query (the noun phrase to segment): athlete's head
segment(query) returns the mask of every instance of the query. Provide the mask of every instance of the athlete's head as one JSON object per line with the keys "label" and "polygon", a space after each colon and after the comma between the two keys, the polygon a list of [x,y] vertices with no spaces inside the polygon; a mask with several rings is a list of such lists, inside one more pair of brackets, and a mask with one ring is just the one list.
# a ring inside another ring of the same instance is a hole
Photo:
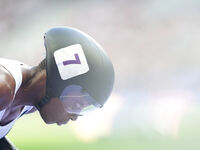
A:
{"label": "athlete's head", "polygon": [[97,42],[88,35],[76,29],[67,27],[58,27],[50,29],[46,32],[44,37],[46,50],[46,58],[43,64],[46,68],[46,72],[47,76],[46,81],[46,94],[36,106],[40,112],[42,117],[46,123],[66,122],[70,119],[75,120],[77,115],[81,115],[83,111],[92,108],[101,108],[107,100],[111,93],[113,87],[114,79],[114,71],[112,63],[103,49]]}

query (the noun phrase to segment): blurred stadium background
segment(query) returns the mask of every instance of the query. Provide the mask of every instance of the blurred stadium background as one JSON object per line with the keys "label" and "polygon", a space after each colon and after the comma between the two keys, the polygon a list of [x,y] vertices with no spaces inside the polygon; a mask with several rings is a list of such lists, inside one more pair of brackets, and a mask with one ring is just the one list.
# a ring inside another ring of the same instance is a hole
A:
{"label": "blurred stadium background", "polygon": [[12,0],[1,0],[0,3],[0,53],[1,57],[15,59],[26,63],[32,66],[37,65],[45,56],[45,50],[43,44],[43,36],[45,31],[50,28],[56,26],[72,26],[84,31],[93,37],[104,47],[114,63],[116,75],[116,82],[113,93],[108,102],[102,110],[80,118],[75,122],[71,122],[65,126],[47,125],[41,120],[38,113],[31,114],[20,118],[8,136],[20,150],[87,150],[108,150],[112,149],[119,150],[189,150],[187,149],[199,150],[200,146],[199,142],[200,136],[200,106],[199,102],[200,94],[200,68],[199,70],[200,62],[200,41],[200,0],[194,0],[111,0],[109,1],[103,0],[20,0],[16,1]]}

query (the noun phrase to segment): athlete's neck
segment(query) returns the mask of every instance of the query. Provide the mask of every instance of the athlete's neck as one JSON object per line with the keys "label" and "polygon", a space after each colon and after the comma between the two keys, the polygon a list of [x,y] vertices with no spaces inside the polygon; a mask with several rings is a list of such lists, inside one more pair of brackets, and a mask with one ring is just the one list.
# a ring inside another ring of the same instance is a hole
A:
{"label": "athlete's neck", "polygon": [[46,88],[46,71],[38,68],[40,66],[36,66],[31,68],[23,70],[23,81],[21,86],[19,90],[19,94],[18,95],[19,99],[15,99],[17,100],[14,102],[15,107],[16,106],[22,105],[20,106],[27,105],[31,105],[33,106],[44,96]]}

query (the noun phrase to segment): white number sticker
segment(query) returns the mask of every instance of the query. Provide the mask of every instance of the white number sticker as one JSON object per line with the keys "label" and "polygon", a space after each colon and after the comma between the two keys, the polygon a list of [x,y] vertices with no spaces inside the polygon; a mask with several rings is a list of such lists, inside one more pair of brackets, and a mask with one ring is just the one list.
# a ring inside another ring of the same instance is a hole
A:
{"label": "white number sticker", "polygon": [[57,66],[62,80],[66,80],[71,78],[85,73],[89,71],[89,67],[83,50],[80,44],[75,44],[77,45],[72,45],[58,50],[54,52],[54,55]]}

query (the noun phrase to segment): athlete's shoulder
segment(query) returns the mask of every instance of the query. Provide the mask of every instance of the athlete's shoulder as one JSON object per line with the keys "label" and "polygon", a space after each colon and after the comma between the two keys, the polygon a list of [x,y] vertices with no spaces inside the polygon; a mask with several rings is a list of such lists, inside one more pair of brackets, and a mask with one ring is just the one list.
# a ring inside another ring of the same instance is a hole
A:
{"label": "athlete's shoulder", "polygon": [[15,86],[15,81],[11,74],[2,66],[0,64],[0,110],[3,110],[4,109],[12,102],[14,94]]}

